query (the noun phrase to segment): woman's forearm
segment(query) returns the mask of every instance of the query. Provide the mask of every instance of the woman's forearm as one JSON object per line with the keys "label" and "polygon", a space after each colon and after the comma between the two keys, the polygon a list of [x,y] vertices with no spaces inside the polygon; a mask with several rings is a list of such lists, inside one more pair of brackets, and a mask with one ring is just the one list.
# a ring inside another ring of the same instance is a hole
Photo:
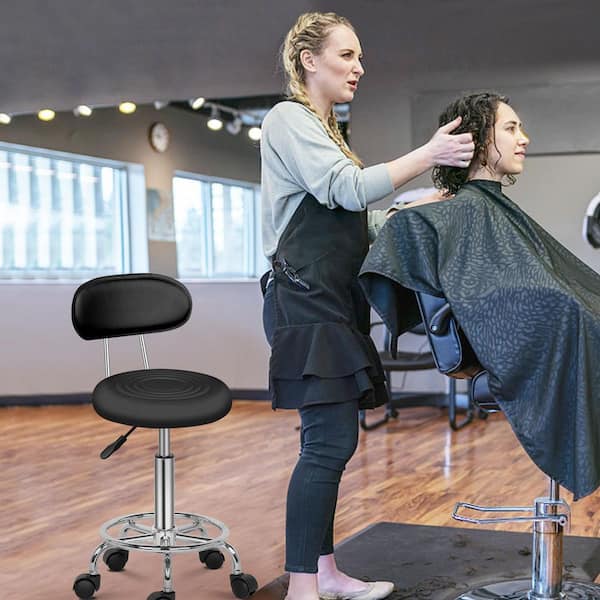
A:
{"label": "woman's forearm", "polygon": [[418,176],[432,168],[434,164],[431,154],[426,145],[418,148],[405,155],[386,163],[387,170],[395,190]]}

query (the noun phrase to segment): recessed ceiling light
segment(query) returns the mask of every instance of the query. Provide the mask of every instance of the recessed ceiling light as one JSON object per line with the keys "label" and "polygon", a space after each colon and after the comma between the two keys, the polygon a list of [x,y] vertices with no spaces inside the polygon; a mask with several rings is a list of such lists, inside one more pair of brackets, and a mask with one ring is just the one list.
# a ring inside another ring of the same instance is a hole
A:
{"label": "recessed ceiling light", "polygon": [[54,119],[56,115],[55,111],[51,109],[47,108],[43,109],[41,109],[38,113],[38,118],[43,121],[50,121]]}
{"label": "recessed ceiling light", "polygon": [[119,104],[119,111],[124,114],[131,114],[136,111],[137,106],[136,105],[136,104],[130,101],[126,101]]}

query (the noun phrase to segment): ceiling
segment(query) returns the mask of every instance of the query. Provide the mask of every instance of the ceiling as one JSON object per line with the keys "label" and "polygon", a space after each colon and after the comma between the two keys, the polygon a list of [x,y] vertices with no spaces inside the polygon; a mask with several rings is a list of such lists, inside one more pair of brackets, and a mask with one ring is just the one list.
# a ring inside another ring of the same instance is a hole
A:
{"label": "ceiling", "polygon": [[187,98],[199,95],[215,98],[275,94],[282,92],[282,76],[275,57],[284,35],[300,12],[331,9],[351,19],[361,39],[369,81],[393,81],[420,90],[442,84],[435,74],[500,69],[511,71],[544,69],[547,64],[588,69],[600,81],[600,47],[597,30],[600,19],[600,3],[594,0],[498,0],[491,2],[468,0],[347,0],[318,1],[230,0],[55,0],[21,0],[4,4],[0,20],[0,56],[4,58],[0,75],[0,112],[31,113],[46,105],[64,111],[78,104],[113,105],[126,98],[140,103]]}

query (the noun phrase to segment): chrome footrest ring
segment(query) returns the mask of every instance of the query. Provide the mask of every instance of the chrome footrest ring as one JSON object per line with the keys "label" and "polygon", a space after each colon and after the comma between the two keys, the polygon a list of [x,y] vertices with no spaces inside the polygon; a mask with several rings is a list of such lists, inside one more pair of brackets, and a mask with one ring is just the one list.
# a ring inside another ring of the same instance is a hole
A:
{"label": "chrome footrest ring", "polygon": [[[154,528],[155,513],[150,512],[121,516],[103,523],[100,529],[100,535],[109,545],[120,548],[151,552],[161,552],[180,553],[207,550],[213,548],[224,547],[230,531],[225,524],[211,517],[190,513],[174,513],[174,520],[175,526],[170,530],[158,530]],[[115,535],[110,531],[114,528],[137,530],[138,534],[133,536]],[[192,535],[195,528],[202,534],[198,536]],[[150,525],[138,523],[145,520],[150,521]],[[139,534],[140,530],[149,532]]]}

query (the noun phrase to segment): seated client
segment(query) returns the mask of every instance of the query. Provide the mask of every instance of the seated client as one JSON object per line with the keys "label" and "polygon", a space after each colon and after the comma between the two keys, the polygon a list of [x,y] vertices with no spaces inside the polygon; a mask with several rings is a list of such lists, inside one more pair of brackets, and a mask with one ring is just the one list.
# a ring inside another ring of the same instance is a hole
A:
{"label": "seated client", "polygon": [[455,197],[447,201],[402,210],[388,220],[363,263],[360,279],[369,301],[396,336],[421,321],[413,291],[445,297],[484,369],[488,371],[490,388],[528,454],[544,472],[579,497],[592,493],[600,483],[600,276],[573,255],[503,193],[503,187],[522,171],[529,139],[518,116],[504,96],[484,93],[465,96],[451,104],[440,117],[440,125],[461,115],[462,121],[456,132],[471,132],[476,151],[469,168],[437,167],[432,175],[437,186]]}

